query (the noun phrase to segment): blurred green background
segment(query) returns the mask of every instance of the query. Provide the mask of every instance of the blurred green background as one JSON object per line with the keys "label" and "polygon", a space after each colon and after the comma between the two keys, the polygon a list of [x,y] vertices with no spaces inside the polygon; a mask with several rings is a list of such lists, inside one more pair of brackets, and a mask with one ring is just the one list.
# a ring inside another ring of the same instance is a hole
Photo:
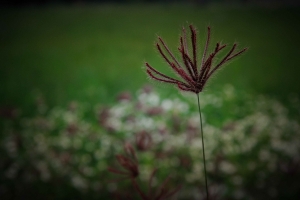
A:
{"label": "blurred green background", "polygon": [[0,73],[1,85],[0,90],[1,98],[0,105],[27,106],[32,102],[32,96],[36,91],[44,94],[48,102],[52,104],[64,104],[74,99],[91,102],[109,102],[120,90],[135,90],[148,81],[143,69],[145,60],[160,69],[167,68],[153,46],[158,34],[162,36],[172,49],[176,50],[181,27],[192,23],[198,28],[200,39],[200,45],[203,45],[207,26],[212,26],[213,43],[220,41],[231,44],[238,42],[241,48],[249,46],[249,51],[241,58],[235,61],[218,75],[210,84],[211,88],[229,83],[248,92],[266,93],[284,98],[295,92],[299,97],[300,86],[298,82],[299,66],[299,48],[300,43],[298,22],[300,17],[298,7],[271,7],[214,5],[201,6],[189,5],[158,4],[152,5],[105,5],[65,6],[57,6],[6,8],[1,8],[1,69]]}
{"label": "blurred green background", "polygon": [[[43,116],[48,114],[52,108],[69,106],[70,102],[79,102],[87,106],[90,112],[80,115],[84,120],[88,120],[97,127],[97,119],[91,110],[97,105],[113,105],[119,93],[123,91],[135,92],[149,82],[144,69],[145,60],[164,72],[169,72],[168,68],[156,51],[154,44],[158,35],[164,39],[171,49],[177,49],[181,27],[193,24],[199,31],[199,52],[204,45],[207,25],[212,27],[212,44],[220,41],[231,45],[237,41],[240,48],[249,47],[248,52],[224,68],[210,81],[206,90],[211,92],[223,90],[223,86],[230,84],[239,92],[255,96],[266,95],[279,101],[288,108],[293,120],[299,121],[299,116],[290,102],[300,97],[299,68],[300,59],[299,52],[300,41],[299,34],[300,7],[266,2],[262,4],[250,1],[188,1],[188,3],[167,1],[143,4],[141,0],[134,3],[85,3],[81,1],[71,4],[58,2],[39,5],[34,2],[29,5],[20,5],[15,1],[17,6],[3,4],[0,10],[0,58],[1,62],[0,75],[1,146],[2,162],[9,165],[1,164],[1,169],[9,168],[15,158],[8,158],[5,148],[8,133],[20,132],[24,130],[22,123],[23,119],[34,118],[41,112]],[[5,174],[1,174],[2,189],[0,193],[7,194],[12,191],[19,191],[14,179],[8,181]],[[180,96],[174,88],[153,84],[163,97]],[[64,181],[59,187],[65,187],[66,195],[49,196],[49,198],[65,199],[69,195],[75,198],[77,193]],[[43,188],[51,188],[52,194],[61,191],[54,180]],[[32,161],[24,155],[24,166],[29,166]],[[41,111],[36,107],[46,104],[46,111]],[[99,199],[98,196],[83,196],[77,199],[85,197]],[[31,187],[35,187],[40,182],[34,182]],[[16,195],[13,199],[21,198]],[[10,114],[16,110],[16,114]],[[58,130],[53,132],[60,134]]]}

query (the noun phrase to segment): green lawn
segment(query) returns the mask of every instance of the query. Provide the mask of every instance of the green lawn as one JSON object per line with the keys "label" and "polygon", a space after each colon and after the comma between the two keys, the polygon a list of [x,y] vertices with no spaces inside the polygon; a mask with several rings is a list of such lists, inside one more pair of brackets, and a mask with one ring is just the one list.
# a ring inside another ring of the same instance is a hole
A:
{"label": "green lawn", "polygon": [[232,63],[211,82],[209,89],[217,88],[226,83],[230,83],[243,90],[256,93],[266,93],[285,98],[291,93],[300,94],[300,84],[296,84],[300,71],[298,64],[300,62],[299,51],[300,44],[298,23],[300,18],[299,8],[265,8],[243,7],[224,7],[220,6],[196,7],[186,5],[141,5],[137,6],[103,5],[96,6],[68,7],[59,6],[36,8],[2,8],[0,16],[1,38],[0,58],[1,62],[0,75],[1,84],[0,89],[0,104],[26,107],[30,105],[37,94],[43,94],[48,102],[52,105],[63,105],[72,100],[107,103],[112,100],[119,91],[126,90],[133,91],[148,82],[143,69],[145,60],[160,69],[167,69],[166,65],[158,55],[154,47],[154,43],[157,35],[161,35],[173,49],[177,49],[179,33],[182,25],[194,24],[198,29],[202,44],[206,31],[206,26],[211,25],[213,34],[213,43],[220,41],[227,43],[239,42],[241,48],[246,46],[250,48],[247,54]]}

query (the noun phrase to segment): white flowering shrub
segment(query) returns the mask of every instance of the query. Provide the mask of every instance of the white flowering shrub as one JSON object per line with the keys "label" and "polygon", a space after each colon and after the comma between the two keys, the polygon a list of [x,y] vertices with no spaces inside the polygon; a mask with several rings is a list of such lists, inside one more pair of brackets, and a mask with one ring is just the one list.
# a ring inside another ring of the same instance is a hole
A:
{"label": "white flowering shrub", "polygon": [[[154,91],[148,87],[140,89],[134,96],[127,92],[120,94],[117,102],[109,106],[88,106],[87,104],[71,103],[69,108],[51,108],[41,109],[39,105],[35,116],[29,118],[20,116],[17,122],[6,120],[2,122],[1,151],[2,161],[0,165],[1,175],[0,192],[7,198],[11,197],[13,191],[26,192],[17,187],[16,180],[21,185],[28,185],[43,184],[48,187],[59,183],[62,191],[66,192],[67,188],[74,195],[81,198],[98,199],[135,199],[134,190],[127,181],[115,181],[118,177],[108,172],[107,168],[115,164],[115,155],[124,152],[123,146],[125,142],[130,143],[135,147],[139,164],[139,182],[144,190],[147,186],[149,177],[154,169],[159,169],[153,181],[153,187],[157,187],[167,176],[171,175],[170,186],[182,185],[182,189],[172,199],[204,199],[205,192],[202,151],[199,122],[196,102],[193,96],[183,97],[165,96]],[[264,96],[253,97],[235,90],[232,86],[228,85],[216,93],[205,92],[200,96],[203,115],[203,123],[209,187],[212,199],[239,199],[244,200],[257,199],[297,199],[300,195],[300,187],[297,183],[300,177],[300,125],[298,120],[291,115],[291,108],[286,107],[278,101]],[[288,105],[293,108],[292,114],[299,113],[299,101],[295,99]],[[59,197],[63,199],[71,193]],[[15,189],[11,190],[10,185],[14,185]]]}

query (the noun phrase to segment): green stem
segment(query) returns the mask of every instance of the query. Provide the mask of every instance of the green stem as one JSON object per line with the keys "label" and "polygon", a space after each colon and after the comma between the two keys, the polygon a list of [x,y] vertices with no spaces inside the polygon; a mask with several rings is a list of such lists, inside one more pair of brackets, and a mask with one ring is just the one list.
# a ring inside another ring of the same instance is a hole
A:
{"label": "green stem", "polygon": [[201,113],[201,109],[200,102],[199,93],[195,96],[197,96],[198,104],[198,108],[200,120],[201,130],[202,146],[202,148],[203,152],[202,150],[203,155],[204,165],[205,181],[206,191],[207,196],[207,200],[209,200],[209,195],[208,188],[207,179],[206,164],[205,151],[203,131],[202,118]]}

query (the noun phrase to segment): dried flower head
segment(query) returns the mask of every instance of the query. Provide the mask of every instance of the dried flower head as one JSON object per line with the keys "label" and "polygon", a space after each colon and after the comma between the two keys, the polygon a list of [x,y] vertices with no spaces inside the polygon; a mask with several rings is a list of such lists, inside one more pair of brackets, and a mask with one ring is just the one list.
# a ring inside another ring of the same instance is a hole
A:
{"label": "dried flower head", "polygon": [[239,51],[235,52],[237,46],[236,42],[232,47],[231,50],[227,53],[221,61],[213,67],[214,63],[213,61],[216,57],[216,55],[228,45],[218,42],[214,50],[214,51],[207,56],[208,47],[209,45],[211,32],[209,26],[208,29],[207,38],[203,53],[202,59],[198,63],[197,50],[197,33],[195,28],[191,25],[189,26],[191,33],[191,42],[192,52],[189,51],[187,42],[186,31],[184,27],[182,31],[182,35],[180,38],[180,45],[178,49],[181,55],[182,62],[181,63],[176,59],[174,55],[169,49],[166,44],[161,37],[158,37],[159,42],[156,45],[159,52],[164,59],[179,78],[181,80],[175,79],[160,72],[152,67],[149,63],[145,63],[146,65],[146,71],[150,78],[165,83],[169,83],[177,86],[180,90],[185,91],[189,91],[197,94],[201,92],[208,80],[216,70],[229,61],[241,54],[247,50],[247,47]]}
{"label": "dried flower head", "polygon": [[171,190],[168,184],[170,180],[171,176],[169,175],[157,189],[156,187],[156,191],[152,191],[152,182],[155,175],[157,171],[155,168],[151,174],[149,181],[149,188],[148,193],[149,199],[161,200],[168,199],[173,196],[178,192],[179,192],[182,187],[181,185],[178,186],[172,189]]}
{"label": "dried flower head", "polygon": [[133,179],[137,177],[138,177],[139,173],[138,161],[137,160],[134,149],[133,148],[130,143],[125,143],[124,147],[125,153],[126,151],[127,156],[125,156],[120,154],[116,155],[116,157],[118,164],[124,169],[122,170],[121,170],[109,167],[108,170],[113,173],[121,175],[123,175],[128,178]]}
{"label": "dried flower head", "polygon": [[169,199],[174,196],[177,192],[179,192],[182,186],[180,185],[176,187],[171,189],[169,185],[168,184],[170,180],[170,175],[165,179],[161,185],[156,188],[153,187],[153,183],[154,177],[157,171],[157,169],[154,169],[151,174],[148,181],[148,192],[142,191],[135,179],[132,179],[132,182],[135,189],[136,189],[142,200],[164,200]]}

